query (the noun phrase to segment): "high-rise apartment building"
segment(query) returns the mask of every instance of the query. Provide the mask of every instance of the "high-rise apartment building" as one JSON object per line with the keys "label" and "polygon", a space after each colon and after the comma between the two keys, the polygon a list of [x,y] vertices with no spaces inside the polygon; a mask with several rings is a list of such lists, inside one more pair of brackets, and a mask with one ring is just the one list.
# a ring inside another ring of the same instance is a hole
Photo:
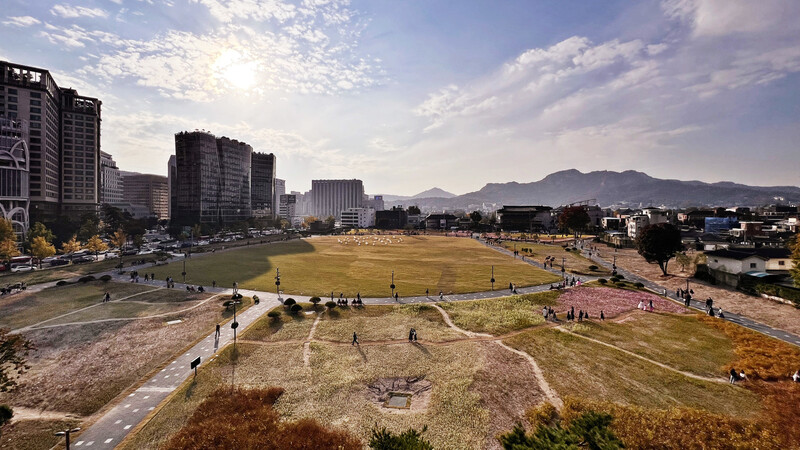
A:
{"label": "high-rise apartment building", "polygon": [[117,204],[123,202],[123,193],[122,178],[118,167],[110,154],[100,151],[100,204]]}
{"label": "high-rise apartment building", "polygon": [[252,214],[256,217],[275,217],[278,213],[276,204],[274,202],[275,198],[276,162],[274,154],[259,153],[255,151],[252,155],[251,188],[251,194]]}
{"label": "high-rise apartment building", "polygon": [[122,176],[123,192],[123,202],[133,205],[139,205],[147,207],[152,215],[160,219],[166,219],[168,216],[169,194],[168,190],[167,177],[149,174],[129,173]]}
{"label": "high-rise apartment building", "polygon": [[182,132],[175,135],[176,155],[174,218],[184,224],[203,223],[212,223],[227,224],[248,219],[251,214],[250,176],[252,148],[245,143],[223,137],[219,138],[205,131]]}
{"label": "high-rise apartment building", "polygon": [[312,187],[311,191],[313,215],[323,220],[329,216],[333,216],[338,219],[341,219],[341,212],[350,208],[358,208],[362,206],[364,190],[362,180],[352,179],[354,180],[312,180]]}
{"label": "high-rise apartment building", "polygon": [[28,137],[28,131],[27,122],[0,117],[0,218],[10,220],[19,240],[23,239],[29,228],[29,205],[30,201],[29,188],[29,153],[27,145]]}
{"label": "high-rise apartment building", "polygon": [[27,122],[29,126],[28,145],[30,160],[29,192],[31,217],[35,220],[52,219],[61,213],[76,218],[87,212],[96,213],[100,198],[99,188],[101,100],[80,96],[75,90],[59,88],[48,70],[0,61],[0,117]]}
{"label": "high-rise apartment building", "polygon": [[177,174],[176,157],[175,155],[171,155],[168,161],[168,168],[167,172],[169,196],[168,213],[168,217],[171,218],[173,217],[173,211],[175,207],[175,203],[177,198],[176,181],[177,183]]}

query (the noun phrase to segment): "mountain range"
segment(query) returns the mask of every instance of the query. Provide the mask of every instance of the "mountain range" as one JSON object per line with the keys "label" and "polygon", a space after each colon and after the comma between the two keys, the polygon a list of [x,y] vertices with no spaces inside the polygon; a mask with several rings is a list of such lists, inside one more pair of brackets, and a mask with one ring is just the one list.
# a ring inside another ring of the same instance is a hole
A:
{"label": "mountain range", "polygon": [[492,203],[500,205],[537,205],[558,206],[591,199],[601,206],[658,206],[677,207],[700,206],[758,206],[770,204],[795,204],[800,202],[800,188],[793,186],[773,186],[769,187],[751,186],[729,182],[708,183],[699,181],[684,181],[673,179],[658,179],[641,172],[630,170],[621,172],[609,171],[596,171],[585,173],[572,169],[553,173],[538,181],[527,183],[510,182],[504,183],[489,183],[479,190],[461,195],[453,195],[436,187],[411,197],[383,196],[388,208],[394,203],[401,203],[405,206],[410,205],[409,200],[423,208],[464,208],[485,203]]}

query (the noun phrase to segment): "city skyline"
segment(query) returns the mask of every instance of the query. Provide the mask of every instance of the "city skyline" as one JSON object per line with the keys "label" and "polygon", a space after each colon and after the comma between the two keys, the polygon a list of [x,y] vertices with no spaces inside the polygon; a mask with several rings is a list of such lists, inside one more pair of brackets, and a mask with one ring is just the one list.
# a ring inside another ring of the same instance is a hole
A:
{"label": "city skyline", "polygon": [[557,170],[640,170],[655,177],[714,182],[723,180],[756,185],[800,185],[796,142],[800,134],[797,96],[800,92],[800,4],[773,0],[761,2],[695,0],[585,3],[579,8],[554,2],[407,3],[352,1],[315,2],[176,0],[153,4],[138,1],[38,2],[34,5],[10,0],[0,20],[0,59],[50,70],[59,85],[104,101],[102,147],[125,170],[164,175],[168,157],[174,153],[174,133],[199,128],[248,142],[256,152],[274,153],[280,161],[279,177],[287,180],[287,190],[308,191],[312,178],[361,178],[370,193],[412,195],[434,186],[459,194],[480,189],[487,182],[533,182]]}

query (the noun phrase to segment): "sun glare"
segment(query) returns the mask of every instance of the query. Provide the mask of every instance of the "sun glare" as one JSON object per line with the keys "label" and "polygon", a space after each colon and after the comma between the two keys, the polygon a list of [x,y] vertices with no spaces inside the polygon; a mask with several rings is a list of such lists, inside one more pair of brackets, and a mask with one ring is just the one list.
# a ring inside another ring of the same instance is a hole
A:
{"label": "sun glare", "polygon": [[225,83],[229,83],[232,87],[242,90],[247,90],[253,88],[256,83],[258,64],[246,55],[234,49],[227,49],[221,53],[212,66],[216,78]]}

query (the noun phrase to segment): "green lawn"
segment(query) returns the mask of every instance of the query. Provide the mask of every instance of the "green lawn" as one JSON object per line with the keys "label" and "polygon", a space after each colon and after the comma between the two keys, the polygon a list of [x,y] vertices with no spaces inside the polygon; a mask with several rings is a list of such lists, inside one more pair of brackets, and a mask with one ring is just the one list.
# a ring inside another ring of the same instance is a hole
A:
{"label": "green lawn", "polygon": [[575,326],[572,331],[616,346],[687,372],[714,377],[725,376],[724,366],[735,359],[732,342],[720,331],[707,326],[697,321],[694,315],[653,314],[639,314],[625,318],[623,323],[603,322],[585,322]]}
{"label": "green lawn", "polygon": [[556,291],[547,291],[539,293],[518,295],[496,299],[491,299],[457,302],[442,302],[438,304],[448,312],[455,325],[463,329],[476,332],[483,332],[498,335],[544,323],[542,312],[542,307],[546,305],[556,305],[556,299],[560,293]]}
{"label": "green lawn", "polygon": [[[359,292],[366,297],[388,297],[391,293],[391,275],[394,270],[394,281],[400,296],[423,295],[428,288],[432,296],[439,292],[458,293],[482,291],[490,289],[491,266],[494,266],[496,285],[502,286],[513,283],[520,287],[557,282],[559,277],[489,249],[472,239],[431,236],[404,236],[402,243],[357,246],[352,241],[346,246],[336,240],[346,238],[332,236],[241,248],[212,254],[198,255],[186,260],[187,283],[210,286],[214,279],[220,286],[231,286],[236,280],[241,288],[275,291],[275,269],[280,268],[282,290],[289,294],[317,295],[324,298],[341,291],[351,298]],[[170,275],[177,280],[182,280],[183,260],[149,270],[160,280]]]}
{"label": "green lawn", "polygon": [[552,329],[541,329],[525,332],[507,339],[504,342],[533,356],[543,371],[548,382],[560,395],[624,403],[653,408],[667,408],[673,406],[684,406],[700,408],[716,413],[745,417],[751,417],[758,413],[760,403],[758,395],[749,390],[725,383],[718,383],[696,380],[573,335]]}
{"label": "green lawn", "polygon": [[154,289],[154,287],[141,284],[120,283],[95,281],[86,283],[78,283],[70,285],[53,287],[35,293],[31,292],[24,292],[0,298],[0,326],[15,329],[41,322],[54,317],[88,306],[101,303],[104,293],[109,292],[112,300],[138,293]]}

